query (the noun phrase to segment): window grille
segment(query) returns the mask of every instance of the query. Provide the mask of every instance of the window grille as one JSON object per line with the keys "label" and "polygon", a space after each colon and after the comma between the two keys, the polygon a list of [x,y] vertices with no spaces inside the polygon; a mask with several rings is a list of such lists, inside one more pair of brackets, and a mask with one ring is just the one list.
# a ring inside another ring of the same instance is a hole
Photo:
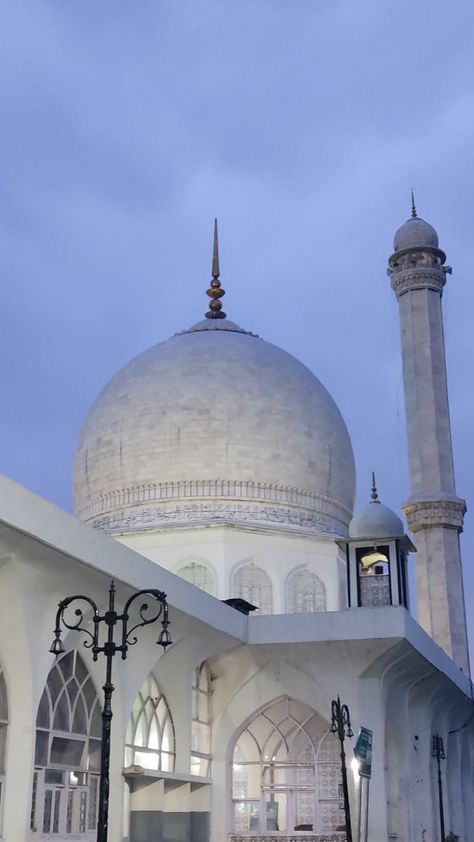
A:
{"label": "window grille", "polygon": [[160,691],[156,681],[153,676],[149,674],[134,703],[127,730],[125,753],[125,766],[137,765],[147,769],[159,771],[174,771],[175,759],[175,741],[174,728],[170,712],[165,698]]}
{"label": "window grille", "polygon": [[289,578],[287,588],[287,604],[289,613],[300,613],[322,611],[327,611],[326,593],[326,589],[322,580],[314,573],[305,569],[294,572]]}
{"label": "window grille", "polygon": [[[97,824],[97,799],[92,793],[97,792],[100,764],[102,719],[99,700],[92,680],[80,655],[75,650],[67,653],[57,660],[50,672],[38,708],[36,724],[35,767],[33,777],[30,823],[31,839],[39,838],[42,834],[71,835],[75,838],[85,837],[87,830],[95,831]],[[88,814],[88,828],[84,819]]]}
{"label": "window grille", "polygon": [[276,833],[299,834],[334,832],[344,821],[340,797],[340,763],[337,751],[337,741],[328,730],[328,723],[310,707],[293,699],[285,698],[272,704],[242,729],[234,749],[232,771],[232,800],[233,832],[244,835],[273,837]]}
{"label": "window grille", "polygon": [[234,575],[232,592],[234,597],[240,597],[258,608],[260,614],[271,614],[273,609],[272,588],[272,584],[270,579],[266,572],[255,564],[251,563],[242,566],[237,569]]}
{"label": "window grille", "polygon": [[181,568],[176,572],[179,576],[210,594],[214,595],[216,590],[215,585],[215,578],[212,571],[206,565],[195,562],[191,562]]}

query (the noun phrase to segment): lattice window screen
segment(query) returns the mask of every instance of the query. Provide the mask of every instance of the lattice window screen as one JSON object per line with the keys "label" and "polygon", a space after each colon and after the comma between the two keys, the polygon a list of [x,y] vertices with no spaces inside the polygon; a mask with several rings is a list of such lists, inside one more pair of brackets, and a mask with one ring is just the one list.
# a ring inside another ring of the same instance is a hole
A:
{"label": "lattice window screen", "polygon": [[212,595],[214,595],[216,590],[215,585],[215,578],[213,572],[206,565],[195,562],[190,562],[182,567],[177,571],[177,575]]}
{"label": "lattice window screen", "polygon": [[249,563],[238,568],[234,575],[232,592],[234,597],[239,597],[256,606],[261,614],[271,614],[273,609],[272,585],[269,577],[265,571],[253,563]]}
{"label": "lattice window screen", "polygon": [[315,574],[308,570],[298,570],[289,577],[287,588],[287,604],[289,613],[300,613],[322,611],[327,610],[326,589],[322,580]]}

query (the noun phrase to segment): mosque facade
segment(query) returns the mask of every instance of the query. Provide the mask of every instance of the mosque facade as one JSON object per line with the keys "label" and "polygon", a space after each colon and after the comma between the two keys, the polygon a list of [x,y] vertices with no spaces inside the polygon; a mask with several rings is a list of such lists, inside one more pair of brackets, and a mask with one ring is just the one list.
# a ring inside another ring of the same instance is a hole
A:
{"label": "mosque facade", "polygon": [[[88,646],[95,619],[83,597],[79,614],[71,614],[56,658],[50,651],[57,604],[68,595],[86,595],[105,613],[111,579],[117,606],[123,606],[137,590],[156,589],[167,593],[172,646],[157,647],[158,630],[151,624],[139,629],[125,660],[114,658],[108,842],[456,842],[474,842],[474,718],[459,541],[466,505],[455,489],[442,318],[442,295],[449,270],[434,227],[418,217],[413,203],[411,218],[397,231],[388,271],[399,306],[411,491],[403,509],[407,524],[380,500],[374,476],[368,504],[354,515],[355,467],[349,431],[334,401],[315,375],[293,356],[230,321],[223,310],[216,226],[208,312],[203,320],[137,356],[112,378],[91,409],[78,442],[73,473],[75,515],[64,512],[6,478],[0,478],[0,790],[0,838],[8,842],[96,840],[98,819],[104,663]],[[341,765],[341,742],[334,715],[338,700],[347,707],[343,735],[345,777]],[[410,610],[408,564],[416,570],[416,620]]]}

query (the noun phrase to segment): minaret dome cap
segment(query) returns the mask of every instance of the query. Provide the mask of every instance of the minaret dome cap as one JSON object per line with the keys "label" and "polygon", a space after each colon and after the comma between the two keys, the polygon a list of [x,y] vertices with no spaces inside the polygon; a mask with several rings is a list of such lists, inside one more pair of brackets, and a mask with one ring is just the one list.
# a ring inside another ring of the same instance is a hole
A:
{"label": "minaret dome cap", "polygon": [[377,539],[400,538],[404,537],[404,529],[403,524],[399,516],[392,510],[380,502],[375,482],[375,477],[373,473],[372,478],[372,490],[370,502],[357,513],[352,519],[349,525],[349,536],[352,540],[357,539]]}
{"label": "minaret dome cap", "polygon": [[381,503],[377,506],[370,502],[352,518],[349,527],[349,535],[351,539],[364,539],[399,538],[403,537],[405,531],[401,519],[393,510]]}
{"label": "minaret dome cap", "polygon": [[426,247],[439,249],[439,240],[438,235],[433,226],[421,218],[417,217],[410,217],[397,231],[394,238],[394,251],[397,252],[414,248],[421,248]]}
{"label": "minaret dome cap", "polygon": [[414,191],[412,187],[411,194],[411,216],[397,231],[394,238],[394,249],[395,253],[412,249],[429,248],[439,249],[439,242],[436,230],[429,223],[417,216]]}

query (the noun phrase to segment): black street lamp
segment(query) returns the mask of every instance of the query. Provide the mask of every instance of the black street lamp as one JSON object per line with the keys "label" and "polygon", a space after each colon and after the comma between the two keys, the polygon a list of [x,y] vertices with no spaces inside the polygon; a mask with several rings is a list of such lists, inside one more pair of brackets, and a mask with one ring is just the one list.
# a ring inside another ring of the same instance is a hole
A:
{"label": "black street lamp", "polygon": [[[103,686],[104,696],[104,703],[102,711],[102,733],[97,842],[107,842],[108,829],[109,780],[111,720],[113,715],[111,705],[111,699],[114,688],[112,681],[112,660],[117,652],[121,653],[122,660],[126,660],[128,647],[137,643],[137,637],[132,635],[137,628],[153,623],[161,618],[162,629],[156,642],[165,648],[172,643],[168,627],[168,606],[165,593],[156,589],[141,590],[133,594],[127,601],[121,614],[115,610],[115,584],[110,581],[108,610],[104,614],[100,614],[97,605],[90,597],[83,595],[70,596],[59,602],[54,633],[55,637],[49,651],[56,656],[63,654],[65,649],[61,639],[61,623],[68,630],[84,632],[88,637],[84,642],[84,646],[91,649],[94,661],[97,661],[99,653],[104,653],[106,660],[106,678]],[[148,602],[143,602],[138,610],[139,621],[129,629],[128,624],[130,607],[139,596],[150,596],[158,605],[154,612]],[[93,633],[84,626],[84,610],[78,606],[74,612],[75,621],[71,615],[69,621],[64,612],[76,601],[86,603],[92,611]],[[121,622],[121,643],[114,643],[114,627]],[[100,641],[100,627],[103,622],[107,628],[107,633],[102,643]],[[148,611],[152,611],[152,616],[145,616]]]}
{"label": "black street lamp", "polygon": [[441,760],[444,760],[446,756],[442,737],[438,734],[432,736],[432,748],[431,753],[432,757],[436,759],[438,770],[438,784],[439,806],[439,814],[441,838],[441,842],[445,842],[445,825],[444,818],[443,795],[443,791],[441,767]]}
{"label": "black street lamp", "polygon": [[340,743],[341,771],[342,775],[344,805],[346,832],[346,838],[347,842],[353,842],[347,776],[346,760],[345,756],[344,743],[346,736],[349,738],[353,737],[353,732],[351,726],[349,710],[347,704],[341,704],[339,695],[336,700],[332,700],[331,732],[338,735]]}

